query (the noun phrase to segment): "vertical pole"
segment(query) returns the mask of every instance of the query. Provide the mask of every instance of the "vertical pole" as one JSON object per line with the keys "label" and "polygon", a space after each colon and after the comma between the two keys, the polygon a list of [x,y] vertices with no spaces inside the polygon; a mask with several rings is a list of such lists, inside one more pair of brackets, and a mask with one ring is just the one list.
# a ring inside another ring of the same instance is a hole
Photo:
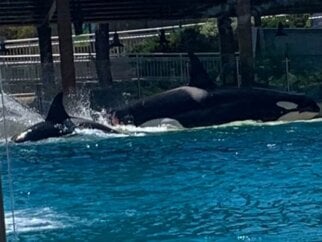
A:
{"label": "vertical pole", "polygon": [[254,23],[255,27],[261,27],[262,25],[261,15],[259,13],[255,13],[254,16]]}
{"label": "vertical pole", "polygon": [[[2,175],[2,163],[1,161],[0,174],[0,242],[6,242],[6,232],[5,217],[3,200],[3,196]],[[3,95],[4,95],[3,91],[2,80],[2,68],[1,68],[4,63],[0,63],[0,79],[1,93],[3,113],[3,117],[5,117],[5,115],[4,100]],[[5,127],[5,118],[3,118],[4,125]]]}
{"label": "vertical pole", "polygon": [[138,97],[141,98],[141,90],[140,75],[139,62],[139,58],[137,53],[136,55],[136,66],[137,72],[136,70],[137,74],[137,78],[138,90]]}
{"label": "vertical pole", "polygon": [[0,242],[6,242],[6,231],[5,226],[6,228],[5,221],[4,208],[3,201],[2,184],[2,178],[0,178],[0,198],[1,196],[0,201]]}
{"label": "vertical pole", "polygon": [[242,86],[251,86],[254,81],[254,65],[252,43],[252,37],[251,14],[251,0],[237,0],[237,6],[236,13],[237,11],[238,31],[238,38],[240,57],[240,66],[241,80]]}
{"label": "vertical pole", "polygon": [[237,85],[239,89],[241,87],[240,72],[240,63],[239,56],[234,57],[236,58],[236,71]]}
{"label": "vertical pole", "polygon": [[61,73],[62,80],[62,84],[63,92],[67,93],[75,91],[76,85],[75,68],[74,64],[73,47],[72,33],[71,24],[71,18],[70,11],[69,0],[56,0],[57,15],[58,29],[59,41]]}
{"label": "vertical pole", "polygon": [[221,74],[221,79],[223,83],[224,87],[226,85],[236,85],[236,69],[235,64],[236,66],[235,56],[234,37],[232,28],[231,23],[231,19],[227,16],[220,16],[217,20],[217,24],[219,32],[220,52]]}
{"label": "vertical pole", "polygon": [[54,87],[55,85],[55,76],[53,60],[53,55],[51,37],[51,29],[47,21],[43,25],[37,28],[38,34],[39,45],[41,65],[41,84],[37,84],[37,89],[36,91],[38,100],[39,108],[38,106],[40,112],[43,113],[42,93],[44,90],[44,96],[45,100],[52,100],[53,92],[57,92]]}
{"label": "vertical pole", "polygon": [[103,24],[99,24],[95,32],[95,38],[96,60],[96,66],[97,74],[101,87],[105,87],[113,85],[112,84],[112,76],[111,71],[110,56],[109,35],[109,25],[110,24],[107,23]]}
{"label": "vertical pole", "polygon": [[290,92],[290,88],[289,77],[289,59],[286,55],[285,60],[286,75],[287,89],[287,91]]}
{"label": "vertical pole", "polygon": [[184,61],[182,53],[180,53],[180,80],[183,84],[185,79],[184,70]]}

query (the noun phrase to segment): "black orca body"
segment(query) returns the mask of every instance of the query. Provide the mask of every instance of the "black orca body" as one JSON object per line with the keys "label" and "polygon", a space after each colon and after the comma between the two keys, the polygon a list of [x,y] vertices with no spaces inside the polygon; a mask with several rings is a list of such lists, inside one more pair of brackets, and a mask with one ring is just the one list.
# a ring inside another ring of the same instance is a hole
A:
{"label": "black orca body", "polygon": [[24,131],[12,137],[12,141],[19,143],[29,141],[35,141],[42,140],[48,138],[55,137],[59,137],[70,134],[74,132],[76,128],[80,128],[97,129],[109,133],[119,133],[111,127],[107,126],[88,120],[80,118],[70,117],[65,110],[63,103],[63,93],[57,94],[52,103],[45,121],[36,124],[30,127]]}
{"label": "black orca body", "polygon": [[217,89],[204,69],[199,59],[193,54],[189,52],[190,62],[190,82],[188,86],[184,86],[174,89],[146,98],[135,103],[115,110],[115,115],[120,122],[127,123],[129,119],[134,125],[139,126],[143,125],[147,122],[157,124],[158,122],[152,120],[161,120],[165,119],[174,121],[187,128],[195,127],[216,125],[235,121],[252,120],[260,121],[293,120],[297,120],[310,119],[316,117],[319,113],[320,109],[314,101],[304,95],[288,93],[269,89],[257,88],[233,88]]}
{"label": "black orca body", "polygon": [[194,87],[184,86],[161,93],[145,99],[138,102],[115,111],[116,116],[122,123],[130,117],[134,125],[139,126],[152,120],[167,118],[178,121],[182,126],[187,128],[216,125],[235,121],[252,120],[267,122],[267,121],[286,120],[296,120],[311,119],[317,116],[320,110],[317,104],[312,100],[304,95],[287,93],[265,89],[255,88],[240,89],[234,88],[209,91]]}

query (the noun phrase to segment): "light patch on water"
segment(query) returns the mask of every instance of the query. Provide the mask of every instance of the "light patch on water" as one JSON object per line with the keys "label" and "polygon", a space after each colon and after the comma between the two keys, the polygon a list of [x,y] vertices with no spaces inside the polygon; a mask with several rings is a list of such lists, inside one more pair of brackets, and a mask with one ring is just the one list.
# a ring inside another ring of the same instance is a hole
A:
{"label": "light patch on water", "polygon": [[[37,210],[29,209],[19,210],[15,211],[15,217],[16,229],[17,233],[26,233],[31,232],[58,229],[72,226],[67,222],[71,219],[68,216],[59,214],[50,208],[46,207]],[[10,211],[5,214],[6,230],[8,234],[14,233],[13,232],[12,215]]]}

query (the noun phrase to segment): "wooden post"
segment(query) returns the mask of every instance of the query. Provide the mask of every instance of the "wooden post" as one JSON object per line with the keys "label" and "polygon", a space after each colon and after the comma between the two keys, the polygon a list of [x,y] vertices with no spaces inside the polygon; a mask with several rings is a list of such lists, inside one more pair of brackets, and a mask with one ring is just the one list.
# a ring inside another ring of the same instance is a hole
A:
{"label": "wooden post", "polygon": [[217,24],[219,32],[219,37],[221,65],[221,79],[223,82],[223,86],[230,85],[237,85],[236,68],[235,48],[234,45],[234,37],[232,28],[231,23],[231,19],[227,16],[220,16],[217,20]]}
{"label": "wooden post", "polygon": [[52,52],[51,33],[51,29],[48,23],[48,22],[43,25],[37,28],[38,34],[40,52],[42,79],[42,83],[44,86],[49,85],[53,86],[55,79],[54,74],[53,57]]}
{"label": "wooden post", "polygon": [[75,91],[76,85],[75,71],[73,51],[73,45],[71,23],[71,18],[70,11],[69,0],[56,0],[57,16],[59,43],[61,67],[61,72],[62,84],[63,92],[67,93]]}
{"label": "wooden post", "polygon": [[251,14],[251,4],[250,0],[237,0],[237,5],[236,9],[238,25],[238,38],[240,58],[240,62],[241,86],[251,86],[254,81],[254,65],[252,45],[252,37]]}
{"label": "wooden post", "polygon": [[105,87],[113,85],[112,84],[112,79],[111,70],[110,55],[109,48],[110,50],[109,41],[109,26],[108,22],[103,24],[99,24],[96,26],[95,37],[96,62],[96,68],[97,74],[99,81],[101,87]]}
{"label": "wooden post", "polygon": [[258,13],[256,13],[252,16],[254,16],[254,26],[257,27],[261,27],[262,25],[261,15]]}
{"label": "wooden post", "polygon": [[44,106],[43,99],[46,103],[50,103],[50,102],[57,91],[55,87],[55,74],[53,60],[52,50],[51,33],[51,29],[47,21],[43,23],[44,24],[37,28],[38,34],[40,54],[41,64],[41,84],[37,85],[36,95],[38,100],[38,109],[40,113],[44,114],[49,110],[46,110],[50,107]]}

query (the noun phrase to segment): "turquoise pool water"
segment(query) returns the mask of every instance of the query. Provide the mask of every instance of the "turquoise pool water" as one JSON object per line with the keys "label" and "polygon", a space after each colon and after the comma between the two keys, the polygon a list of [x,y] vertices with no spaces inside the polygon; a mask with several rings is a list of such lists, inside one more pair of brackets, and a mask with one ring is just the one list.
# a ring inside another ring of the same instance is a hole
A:
{"label": "turquoise pool water", "polygon": [[[11,146],[17,229],[20,241],[186,241],[322,241],[322,122],[273,125],[255,125],[239,124],[223,127],[120,137],[113,137],[94,134],[87,134],[66,139],[55,139],[43,142]],[[4,169],[4,183],[6,212],[9,239],[13,239],[10,216],[7,173]],[[0,151],[5,151],[3,144]],[[2,161],[6,157],[2,154]]]}

